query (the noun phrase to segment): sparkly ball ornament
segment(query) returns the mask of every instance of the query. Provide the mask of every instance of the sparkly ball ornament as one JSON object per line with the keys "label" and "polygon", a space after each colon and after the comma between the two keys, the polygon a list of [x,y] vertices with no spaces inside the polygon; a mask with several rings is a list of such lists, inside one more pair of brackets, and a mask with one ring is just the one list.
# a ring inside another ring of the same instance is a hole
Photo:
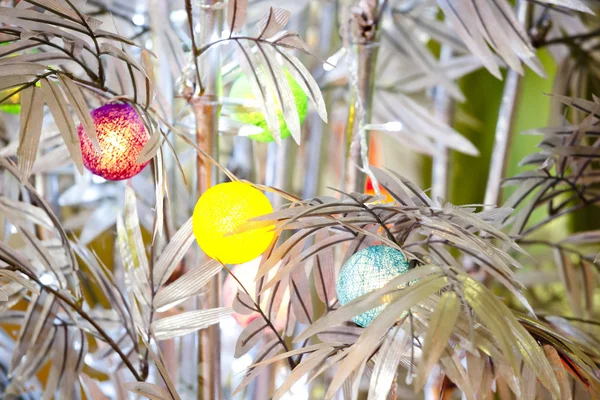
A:
{"label": "sparkly ball ornament", "polygon": [[[262,128],[263,132],[258,134],[247,136],[251,139],[260,142],[273,142],[274,138],[269,129],[263,113],[259,111],[242,113],[236,113],[232,115],[232,119]],[[301,124],[304,120],[307,112],[308,103],[308,99],[303,90],[289,73],[285,71],[287,80],[294,97],[299,118]],[[250,82],[246,76],[242,75],[233,83],[230,93],[228,97],[242,99],[255,99]],[[278,118],[280,130],[280,134],[282,139],[289,137],[291,133],[284,119],[282,112],[278,111]]]}
{"label": "sparkly ball ornament", "polygon": [[[340,271],[337,282],[336,287],[339,302],[342,306],[359,297],[382,287],[394,278],[408,271],[409,265],[403,253],[390,247],[378,245],[366,248],[356,253],[345,263]],[[365,312],[357,316],[352,319],[355,323],[363,327],[367,327],[381,312],[385,308],[385,304]]]}
{"label": "sparkly ball ornament", "polygon": [[78,131],[84,166],[93,173],[107,180],[116,181],[130,178],[141,172],[148,162],[139,165],[136,161],[149,139],[144,123],[133,107],[128,104],[108,104],[92,111],[91,114],[96,128],[101,154],[96,152],[89,138],[80,124]]}
{"label": "sparkly ball ornament", "polygon": [[267,197],[261,192],[249,184],[240,182],[229,182],[216,185],[207,190],[200,198],[195,207],[192,218],[194,235],[201,249],[209,256],[227,264],[239,264],[253,260],[265,251],[271,242],[274,236],[273,226],[259,227],[239,233],[234,232],[249,220],[273,212],[273,209]]}

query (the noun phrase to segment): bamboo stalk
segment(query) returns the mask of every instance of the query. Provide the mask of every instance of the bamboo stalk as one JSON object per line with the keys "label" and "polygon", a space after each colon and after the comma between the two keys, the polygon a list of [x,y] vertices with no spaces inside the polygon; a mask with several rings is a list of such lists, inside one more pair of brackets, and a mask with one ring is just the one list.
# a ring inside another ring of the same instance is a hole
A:
{"label": "bamboo stalk", "polygon": [[[494,144],[485,195],[484,204],[488,207],[495,207],[500,200],[500,190],[502,179],[505,175],[509,153],[509,148],[513,132],[513,127],[521,91],[520,89],[522,78],[516,71],[509,69],[506,76],[504,89],[496,127]],[[525,24],[528,20],[527,15],[529,11],[529,5],[527,1],[523,0],[519,0],[517,6],[517,16],[520,23]]]}
{"label": "bamboo stalk", "polygon": [[381,9],[387,4],[387,0],[360,0],[351,10],[351,15],[349,27],[350,35],[348,49],[350,53],[350,80],[349,84],[351,95],[349,106],[344,144],[344,161],[341,186],[346,192],[363,192],[365,188],[366,177],[365,173],[368,169],[368,157],[369,133],[364,127],[371,119],[377,58],[380,45],[379,40],[380,19]]}
{"label": "bamboo stalk", "polygon": [[[436,150],[433,158],[432,177],[432,196],[435,201],[439,196],[447,201],[449,196],[448,187],[448,180],[450,169],[449,151],[446,146],[441,143],[436,143]],[[454,111],[454,102],[448,94],[444,87],[442,85],[435,87],[435,111],[436,117],[449,126],[452,122]],[[452,59],[452,48],[446,45],[442,47],[440,58],[442,62]]]}
{"label": "bamboo stalk", "polygon": [[[196,357],[189,357],[189,349],[196,355],[196,338],[192,335],[187,335],[179,340],[175,339],[163,341],[159,344],[169,374],[176,382],[178,394],[186,395],[195,390],[196,376],[195,370],[197,363]],[[171,197],[168,201],[166,197],[162,200],[164,209],[163,219],[164,233],[164,243],[168,243],[175,232],[189,216],[190,199],[186,197]],[[167,150],[163,155],[167,177],[168,189],[169,193],[176,193],[187,192],[186,183],[182,178],[177,165],[176,154]],[[164,58],[159,58],[154,63],[155,83],[162,93],[175,93],[175,84],[170,67]],[[148,0],[149,27],[164,23],[164,15],[169,15],[181,6],[159,0]],[[158,54],[169,51],[157,29],[150,29],[150,35],[153,45],[153,51]],[[174,272],[173,277],[180,276],[186,269],[186,264],[191,257],[184,257]],[[169,141],[177,147],[177,135],[170,131],[167,135]],[[165,96],[165,100],[172,108],[178,100],[172,96]],[[156,369],[151,369],[151,379],[160,381],[160,375]]]}
{"label": "bamboo stalk", "polygon": [[495,134],[495,138],[485,195],[484,204],[492,208],[498,204],[502,177],[505,175],[509,153],[508,151],[512,134],[512,128],[514,121],[520,89],[521,77],[517,72],[512,69],[508,71],[504,88]]}
{"label": "bamboo stalk", "polygon": [[[220,373],[220,334],[218,324],[199,331],[198,336],[198,399],[222,399]],[[216,138],[218,115],[218,106],[207,104],[207,93],[194,104],[194,113],[196,120],[196,137],[199,147],[206,151],[213,148],[216,144]],[[221,277],[218,273],[208,284],[208,290],[201,303],[201,309],[207,309],[219,307],[221,302]],[[211,182],[216,182],[214,174],[214,167],[207,165],[202,159],[197,160],[197,191],[198,197],[211,186]],[[215,151],[210,151],[212,158],[216,155]]]}
{"label": "bamboo stalk", "polygon": [[[302,193],[302,197],[306,199],[316,197],[319,187],[324,174],[321,173],[327,156],[326,151],[327,142],[325,133],[327,128],[327,123],[322,122],[319,116],[315,113],[311,118],[309,122],[310,131],[308,137],[306,149],[304,184]],[[324,59],[334,52],[339,45],[337,38],[337,32],[339,28],[335,17],[337,5],[333,2],[312,2],[310,6],[312,9],[311,15],[318,16],[320,27],[318,31],[319,50],[318,55]],[[320,62],[315,67],[313,74],[318,81],[320,76],[324,71]],[[326,104],[331,104],[331,93],[328,91],[323,93]],[[310,31],[305,33],[309,35]]]}
{"label": "bamboo stalk", "polygon": [[[218,123],[221,109],[220,102],[222,89],[221,84],[221,63],[219,51],[214,49],[195,62],[199,69],[198,74],[204,80],[200,85],[202,95],[193,97],[191,101],[195,117],[197,145],[214,159],[218,161]],[[198,389],[197,398],[204,400],[217,400],[222,398],[220,354],[221,350],[220,333],[220,326],[216,324],[198,332]],[[223,27],[223,16],[220,0],[205,0],[200,5],[200,25],[199,44],[205,44],[220,37]],[[196,173],[196,191],[198,197],[214,184],[218,183],[218,169],[198,154]],[[206,309],[219,307],[221,303],[221,277],[218,273],[208,284],[208,293],[202,298],[201,308]]]}
{"label": "bamboo stalk", "polygon": [[[284,140],[279,146],[275,142],[269,143],[267,153],[265,181],[265,185],[272,186],[287,192],[292,192],[292,184],[293,172],[295,163],[296,145],[292,140]],[[283,204],[283,198],[272,193],[266,193],[275,208]]]}
{"label": "bamboo stalk", "polygon": [[345,143],[345,166],[343,178],[343,187],[346,192],[363,192],[365,188],[366,176],[364,172],[359,169],[365,166],[365,160],[368,160],[369,132],[361,128],[371,120],[376,64],[379,47],[379,42],[369,41],[365,43],[355,43],[353,47],[356,82],[351,82],[351,90],[354,90],[349,106]]}

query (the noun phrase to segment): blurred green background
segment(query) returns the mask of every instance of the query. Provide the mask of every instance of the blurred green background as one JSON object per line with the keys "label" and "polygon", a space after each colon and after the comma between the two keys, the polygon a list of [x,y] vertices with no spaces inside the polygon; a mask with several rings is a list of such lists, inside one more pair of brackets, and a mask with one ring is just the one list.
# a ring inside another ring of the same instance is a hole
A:
{"label": "blurred green background", "polygon": [[[454,152],[451,154],[449,190],[449,200],[454,204],[483,204],[494,140],[495,129],[504,86],[504,82],[493,77],[487,70],[482,69],[461,79],[459,83],[467,101],[457,104],[453,127],[472,142],[480,150],[480,156],[476,157]],[[528,130],[547,126],[550,118],[550,106],[552,99],[547,94],[552,92],[553,83],[557,68],[551,56],[545,51],[540,51],[538,55],[549,77],[544,78],[527,68],[522,80],[520,101],[513,130],[514,134],[510,145],[507,176],[512,176],[526,169],[517,165],[525,156],[535,152],[541,136],[523,135],[521,133]],[[423,158],[423,187],[431,187],[431,159]],[[502,197],[506,200],[514,188],[506,188]]]}

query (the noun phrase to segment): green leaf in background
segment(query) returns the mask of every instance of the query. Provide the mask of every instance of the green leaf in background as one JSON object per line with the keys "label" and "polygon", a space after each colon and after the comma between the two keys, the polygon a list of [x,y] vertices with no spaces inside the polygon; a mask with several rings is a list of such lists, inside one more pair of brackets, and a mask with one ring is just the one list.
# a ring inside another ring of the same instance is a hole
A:
{"label": "green leaf in background", "polygon": [[[536,147],[543,137],[538,135],[523,135],[522,132],[547,126],[550,121],[550,115],[552,96],[546,95],[553,92],[553,83],[556,73],[556,64],[547,51],[542,50],[537,53],[548,75],[546,79],[527,69],[521,85],[521,96],[518,105],[518,110],[513,129],[513,139],[510,148],[506,176],[513,176],[531,167],[522,167],[517,164],[526,156],[536,152]],[[512,187],[502,193],[505,201],[515,188]]]}
{"label": "green leaf in background", "polygon": [[[496,125],[504,83],[498,80],[485,71],[481,70],[460,79],[460,86],[467,99],[463,104],[457,104],[454,127],[477,146],[482,154],[478,157],[455,153],[451,154],[450,189],[449,200],[455,204],[470,204],[483,202],[487,181]],[[507,169],[507,176],[512,176],[523,170],[518,164],[526,155],[536,151],[536,146],[540,140],[540,136],[521,135],[521,132],[538,127],[544,127],[548,124],[551,97],[544,93],[551,93],[556,69],[555,63],[546,51],[540,51],[539,56],[549,78],[540,77],[527,68],[521,87],[522,92],[514,128],[515,133],[510,148]],[[425,177],[426,186],[431,185],[430,168],[426,168]],[[508,198],[510,191],[506,190],[503,195],[504,199]]]}

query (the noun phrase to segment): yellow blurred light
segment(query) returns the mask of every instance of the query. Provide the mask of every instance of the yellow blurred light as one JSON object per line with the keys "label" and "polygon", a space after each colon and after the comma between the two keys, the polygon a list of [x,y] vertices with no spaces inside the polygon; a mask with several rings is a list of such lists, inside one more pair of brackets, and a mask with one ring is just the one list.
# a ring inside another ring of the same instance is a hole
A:
{"label": "yellow blurred light", "polygon": [[200,198],[195,207],[193,215],[193,233],[201,249],[209,256],[227,264],[238,264],[250,261],[257,257],[265,251],[271,242],[274,236],[273,226],[259,227],[239,233],[235,233],[238,228],[250,219],[271,213],[273,209],[267,197],[261,192],[249,184],[240,182],[229,182],[217,185],[207,190]]}

